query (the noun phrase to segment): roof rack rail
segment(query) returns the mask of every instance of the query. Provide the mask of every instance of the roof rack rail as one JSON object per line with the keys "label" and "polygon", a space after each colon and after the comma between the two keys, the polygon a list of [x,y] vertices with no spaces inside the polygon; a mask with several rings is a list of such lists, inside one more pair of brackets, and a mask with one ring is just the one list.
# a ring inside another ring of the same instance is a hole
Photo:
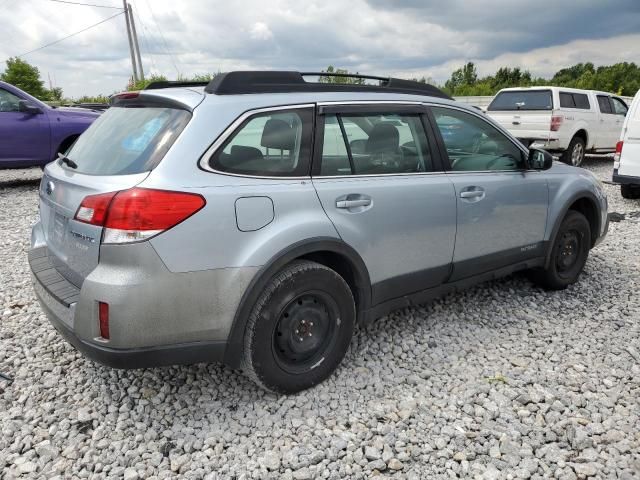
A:
{"label": "roof rack rail", "polygon": [[197,87],[206,86],[211,82],[207,81],[166,81],[155,81],[148,84],[144,89],[145,90],[162,89],[166,88],[183,87]]}
{"label": "roof rack rail", "polygon": [[[334,92],[339,91],[362,92],[388,92],[417,95],[451,99],[451,97],[433,85],[415,81],[394,78],[356,74],[330,73],[324,72],[269,71],[234,71],[216,75],[205,87],[205,93],[220,95],[270,93],[313,92]],[[379,81],[379,85],[306,82],[304,76],[325,76],[359,78]]]}

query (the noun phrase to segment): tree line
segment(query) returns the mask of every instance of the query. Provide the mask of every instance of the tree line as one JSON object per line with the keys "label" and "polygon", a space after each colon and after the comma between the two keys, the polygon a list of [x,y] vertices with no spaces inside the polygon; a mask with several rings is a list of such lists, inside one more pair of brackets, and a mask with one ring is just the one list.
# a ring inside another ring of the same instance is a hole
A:
{"label": "tree line", "polygon": [[[634,63],[622,62],[611,65],[595,67],[591,62],[577,64],[557,71],[551,78],[533,77],[529,71],[516,67],[501,67],[492,75],[482,77],[478,75],[476,66],[473,62],[469,62],[452,72],[451,76],[441,85],[426,77],[412,79],[420,82],[433,84],[452,96],[468,96],[495,95],[501,88],[547,85],[607,91],[625,96],[633,96],[640,88],[640,67]],[[0,80],[13,84],[37,98],[46,101],[66,101],[61,88],[46,89],[40,75],[38,68],[16,57],[7,60],[4,72],[0,74]],[[337,76],[331,74],[349,75],[353,72],[330,65],[322,72],[328,75],[319,75],[318,82],[326,83],[366,84],[365,78]],[[125,86],[125,90],[141,90],[154,81],[167,81],[168,77],[161,74],[154,74],[138,82],[131,81]],[[220,72],[185,76],[178,76],[177,81],[209,81]],[[96,96],[84,96],[71,101],[80,103],[86,102],[106,103],[109,99],[105,94]]]}

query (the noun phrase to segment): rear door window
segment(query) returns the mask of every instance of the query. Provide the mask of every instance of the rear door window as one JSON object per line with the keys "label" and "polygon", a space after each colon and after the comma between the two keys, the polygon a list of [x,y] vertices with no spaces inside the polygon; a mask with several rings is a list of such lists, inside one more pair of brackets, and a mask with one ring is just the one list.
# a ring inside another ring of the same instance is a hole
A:
{"label": "rear door window", "polygon": [[324,176],[400,174],[433,171],[432,158],[427,139],[419,114],[395,114],[390,112],[378,114],[324,114],[324,134],[320,172]]}
{"label": "rear door window", "polygon": [[597,98],[599,106],[600,112],[602,113],[609,114],[613,114],[613,111],[610,99],[610,97],[603,95],[598,95]]}
{"label": "rear door window", "polygon": [[135,108],[111,107],[96,120],[78,139],[65,155],[77,164],[76,172],[94,175],[120,175],[140,173],[151,170],[159,163],[192,116],[189,112],[182,109],[142,107]]}
{"label": "rear door window", "polygon": [[565,92],[560,92],[560,107],[565,108],[590,109],[590,105],[587,94]]}
{"label": "rear door window", "polygon": [[519,90],[517,91],[504,91],[499,93],[490,104],[488,108],[489,111],[506,111],[529,110],[552,110],[553,106],[551,90]]}
{"label": "rear door window", "polygon": [[311,136],[313,125],[313,109],[276,110],[257,114],[248,118],[238,129],[209,160],[209,166],[217,171],[237,174],[257,176],[305,176],[309,174],[309,163],[311,148]]}

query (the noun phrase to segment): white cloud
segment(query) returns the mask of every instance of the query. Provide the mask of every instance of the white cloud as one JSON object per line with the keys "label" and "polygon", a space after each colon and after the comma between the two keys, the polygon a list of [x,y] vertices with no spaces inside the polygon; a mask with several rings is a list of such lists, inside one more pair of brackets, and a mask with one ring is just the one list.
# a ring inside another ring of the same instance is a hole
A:
{"label": "white cloud", "polygon": [[[466,61],[476,61],[481,74],[491,73],[499,66],[523,66],[536,75],[547,75],[579,61],[609,64],[621,61],[640,61],[640,33],[630,34],[620,26],[609,38],[578,40],[586,37],[584,25],[567,34],[573,22],[568,22],[560,37],[535,24],[541,33],[537,36],[521,28],[502,29],[506,13],[480,8],[483,18],[474,20],[459,16],[472,11],[435,8],[426,1],[412,1],[416,6],[408,9],[392,8],[395,3],[383,2],[378,7],[366,0],[353,0],[347,3],[337,0],[240,0],[232,2],[215,2],[215,7],[206,7],[211,3],[194,0],[129,0],[134,9],[146,74],[161,73],[173,78],[179,73],[187,75],[236,69],[285,69],[320,70],[330,65],[371,74],[414,76],[430,76],[441,82]],[[40,68],[44,80],[49,73],[68,96],[77,97],[85,94],[110,93],[124,88],[131,73],[124,17],[120,16],[53,46],[25,56],[26,60]],[[45,0],[12,0],[11,21],[4,22],[0,34],[0,60],[29,51],[96,23],[118,11],[114,10],[56,3]],[[628,0],[613,0],[627,4],[624,20],[616,17],[618,9],[611,7],[608,22],[625,25],[633,21]],[[120,6],[120,0],[102,0],[96,3]],[[572,8],[555,9],[571,18]],[[522,7],[518,22],[530,11],[530,7]],[[597,29],[598,35],[605,36],[614,29]],[[588,7],[581,7],[581,15],[588,15]]]}
{"label": "white cloud", "polygon": [[260,22],[256,22],[251,26],[250,31],[250,38],[257,40],[268,40],[272,38],[273,34],[266,23]]}

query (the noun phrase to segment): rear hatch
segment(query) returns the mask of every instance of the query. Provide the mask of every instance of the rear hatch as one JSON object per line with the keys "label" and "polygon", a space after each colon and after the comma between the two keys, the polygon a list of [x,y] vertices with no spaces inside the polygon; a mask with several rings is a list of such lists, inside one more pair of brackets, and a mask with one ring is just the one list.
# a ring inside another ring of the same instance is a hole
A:
{"label": "rear hatch", "polygon": [[550,128],[553,111],[553,100],[551,90],[527,90],[509,90],[499,92],[493,100],[487,109],[487,114],[517,138],[525,140],[548,140],[550,136]]}
{"label": "rear hatch", "polygon": [[159,105],[157,99],[148,106],[140,99],[129,95],[133,101],[130,106],[125,102],[118,102],[97,119],[65,154],[65,158],[53,162],[46,167],[40,187],[40,215],[50,260],[61,275],[80,288],[84,279],[98,265],[100,245],[103,233],[103,227],[75,218],[81,203],[89,196],[130,189],[142,182],[153,168],[159,163],[191,117],[190,110],[178,108],[175,102],[170,106]]}

